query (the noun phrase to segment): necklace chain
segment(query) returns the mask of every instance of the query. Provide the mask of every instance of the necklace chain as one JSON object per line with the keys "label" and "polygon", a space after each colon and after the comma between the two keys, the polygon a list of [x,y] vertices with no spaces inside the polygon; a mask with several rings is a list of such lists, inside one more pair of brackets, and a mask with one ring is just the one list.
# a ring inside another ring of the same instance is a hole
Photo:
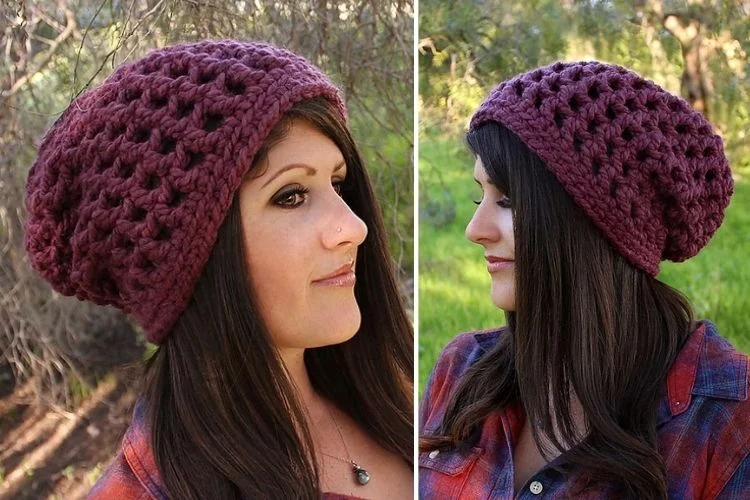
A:
{"label": "necklace chain", "polygon": [[358,465],[352,458],[337,422],[332,413],[329,406],[325,405],[328,413],[336,428],[337,432],[344,447],[348,460],[343,459],[341,458],[321,451],[322,454],[331,458],[350,464],[355,477],[355,479],[358,484],[363,486],[369,482],[370,478],[369,473],[363,468]]}
{"label": "necklace chain", "polygon": [[[337,432],[344,447],[348,460],[344,460],[338,457],[333,457],[350,463],[356,465],[352,459],[345,441],[337,423],[328,405],[325,406],[328,412],[329,416],[333,422],[336,428]],[[330,456],[332,455],[327,455]]]}
{"label": "necklace chain", "polygon": [[350,460],[344,459],[340,457],[323,452],[320,452],[324,455],[350,465],[353,467],[358,467],[356,463],[354,461]]}

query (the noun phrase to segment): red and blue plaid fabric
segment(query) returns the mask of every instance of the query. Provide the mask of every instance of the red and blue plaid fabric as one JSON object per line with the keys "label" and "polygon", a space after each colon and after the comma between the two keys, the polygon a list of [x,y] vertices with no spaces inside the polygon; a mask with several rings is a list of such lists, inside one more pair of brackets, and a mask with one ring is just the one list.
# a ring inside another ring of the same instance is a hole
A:
{"label": "red and blue plaid fabric", "polygon": [[[145,406],[140,399],[136,404],[133,414],[133,419],[122,441],[122,449],[88,494],[88,500],[167,500],[166,488],[163,484],[150,447],[145,418]],[[321,500],[362,500],[357,497],[328,492],[321,495]],[[275,496],[274,492],[269,492],[269,498]]]}
{"label": "red and blue plaid fabric", "polygon": [[[711,321],[702,321],[690,337],[668,372],[658,413],[657,426],[659,452],[665,459],[670,499],[750,499],[750,413],[748,356],[740,353],[719,335]],[[494,412],[486,419],[477,442],[469,449],[429,450],[419,454],[419,492],[422,499],[568,499],[569,493],[582,479],[575,472],[565,475],[556,469],[558,458],[531,477],[521,491],[514,493],[512,451],[518,439],[525,417],[520,403]],[[443,350],[426,386],[420,411],[420,430],[423,435],[433,433],[442,422],[448,401],[459,379],[474,362],[497,342],[504,329],[460,334]],[[612,485],[602,484],[586,490],[585,495],[576,498],[597,499],[611,498]]]}

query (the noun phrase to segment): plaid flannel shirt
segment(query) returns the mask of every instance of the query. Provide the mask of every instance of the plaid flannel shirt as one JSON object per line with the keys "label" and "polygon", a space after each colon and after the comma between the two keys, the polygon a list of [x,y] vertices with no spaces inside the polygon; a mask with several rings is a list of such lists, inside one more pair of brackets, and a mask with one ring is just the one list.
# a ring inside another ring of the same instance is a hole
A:
{"label": "plaid flannel shirt", "polygon": [[[658,450],[666,462],[669,499],[750,499],[750,401],[748,397],[748,356],[740,353],[719,335],[711,321],[702,321],[681,350],[667,375],[658,412],[657,426]],[[478,441],[467,449],[429,450],[419,454],[419,485],[420,499],[562,499],[583,479],[574,471],[566,475],[556,469],[560,456],[532,476],[519,492],[514,492],[513,469],[513,448],[519,437],[525,417],[522,406],[518,403],[492,413],[485,421]],[[422,434],[432,434],[442,422],[448,401],[458,381],[468,368],[496,343],[503,332],[503,328],[459,335],[446,346],[434,368],[425,391],[420,409],[420,427]],[[596,499],[610,498],[613,485],[599,484],[577,498]]]}
{"label": "plaid flannel shirt", "polygon": [[[150,446],[145,417],[145,406],[140,399],[136,404],[133,414],[133,419],[122,441],[122,447],[120,451],[86,497],[90,500],[163,500],[169,499],[157,468]],[[335,493],[321,493],[321,500],[350,500],[359,498]],[[269,490],[267,498],[278,498],[277,494]]]}

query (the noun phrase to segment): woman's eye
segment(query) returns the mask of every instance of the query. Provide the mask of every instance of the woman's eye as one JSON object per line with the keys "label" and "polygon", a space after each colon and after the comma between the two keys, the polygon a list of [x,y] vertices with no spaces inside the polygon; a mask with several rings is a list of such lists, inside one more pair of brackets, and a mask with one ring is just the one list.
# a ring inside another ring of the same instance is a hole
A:
{"label": "woman's eye", "polygon": [[[507,196],[503,196],[500,200],[495,203],[502,208],[511,208],[512,206],[510,198]],[[479,200],[472,200],[475,205],[480,205],[482,201],[481,199]]]}
{"label": "woman's eye", "polygon": [[474,189],[475,192],[477,197],[471,201],[476,205],[480,205],[483,199],[484,194],[484,190],[483,190],[480,185],[479,187]]}
{"label": "woman's eye", "polygon": [[306,201],[308,190],[301,187],[296,187],[294,188],[280,193],[273,199],[273,203],[278,206],[284,208],[295,208]]}
{"label": "woman's eye", "polygon": [[335,181],[332,185],[334,189],[335,192],[340,196],[342,196],[343,189],[343,185],[344,181],[342,180],[338,180],[340,181]]}

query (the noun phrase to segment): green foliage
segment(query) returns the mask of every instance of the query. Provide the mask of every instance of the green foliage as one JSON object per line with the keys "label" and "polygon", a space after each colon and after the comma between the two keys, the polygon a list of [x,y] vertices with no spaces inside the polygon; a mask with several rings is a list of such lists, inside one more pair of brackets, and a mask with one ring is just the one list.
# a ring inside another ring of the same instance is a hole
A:
{"label": "green foliage", "polygon": [[[476,186],[472,180],[473,158],[460,137],[442,135],[432,128],[421,133],[419,164],[420,168],[419,185],[420,195],[430,199],[435,192],[451,199],[455,207],[455,218],[448,224],[436,227],[420,217],[419,240],[419,382],[422,389],[443,345],[460,332],[503,324],[503,314],[492,305],[489,294],[490,279],[483,261],[483,252],[481,248],[468,242],[464,236],[465,227],[476,207],[471,201],[477,197]],[[440,175],[422,175],[423,170],[430,172],[440,172]]]}
{"label": "green foliage", "polygon": [[[466,2],[448,2],[444,0],[427,0],[420,3],[420,50],[419,54],[421,117],[430,126],[440,126],[447,133],[455,133],[463,128],[482,98],[498,83],[521,72],[559,60],[599,59],[629,67],[676,94],[681,92],[681,77],[684,69],[683,50],[679,42],[644,4],[622,0],[602,1],[584,0],[560,2],[556,0],[511,1],[491,0],[472,2],[473,8],[467,8]],[[750,126],[750,75],[747,70],[747,53],[750,49],[750,25],[747,14],[738,3],[719,2],[712,6],[666,2],[665,9],[687,18],[691,16],[702,19],[708,56],[709,117],[725,140],[730,154],[737,158],[745,157],[750,151],[750,139],[745,135]]]}
{"label": "green foliage", "polygon": [[525,3],[500,1],[474,2],[476,8],[469,8],[463,3],[429,0],[420,4],[420,94],[425,108],[442,108],[450,120],[465,120],[476,107],[486,91],[502,79],[531,66],[550,61],[564,54],[568,41],[562,34],[567,14],[556,0],[533,0]]}
{"label": "green foliage", "polygon": [[68,389],[68,393],[70,396],[72,406],[77,407],[93,393],[94,388],[84,379],[76,374],[69,377],[67,381]]}
{"label": "green foliage", "polygon": [[105,468],[102,463],[98,463],[84,474],[84,481],[89,487],[94,485],[104,472]]}
{"label": "green foliage", "polygon": [[70,464],[65,467],[62,471],[62,476],[66,478],[68,481],[72,481],[75,478],[76,466],[72,464]]}
{"label": "green foliage", "polygon": [[[382,210],[384,220],[388,233],[391,253],[401,270],[407,275],[411,275],[414,261],[413,240],[413,170],[411,131],[408,135],[399,133],[372,134],[373,126],[372,120],[363,113],[352,119],[353,134],[362,153]],[[408,131],[413,129],[412,120],[408,120]]]}

